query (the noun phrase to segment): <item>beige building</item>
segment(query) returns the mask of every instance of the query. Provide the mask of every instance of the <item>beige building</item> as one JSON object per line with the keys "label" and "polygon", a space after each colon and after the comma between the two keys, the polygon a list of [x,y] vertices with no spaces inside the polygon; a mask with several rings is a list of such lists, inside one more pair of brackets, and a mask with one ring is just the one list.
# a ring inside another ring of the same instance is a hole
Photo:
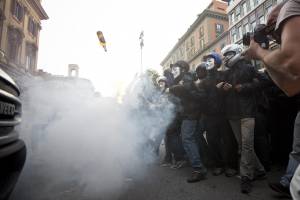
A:
{"label": "beige building", "polygon": [[193,70],[202,60],[203,56],[212,51],[220,52],[221,48],[228,44],[228,37],[227,39],[228,32],[226,31],[228,28],[228,18],[226,12],[228,3],[218,0],[213,0],[207,8],[200,14],[198,16],[194,23],[190,27],[185,34],[181,37],[177,43],[161,63],[163,69],[169,68],[170,64],[174,63],[178,60],[184,60],[188,62]]}
{"label": "beige building", "polygon": [[39,41],[39,36],[41,29],[41,20],[45,20],[48,19],[48,16],[41,4],[41,0],[0,0],[0,48],[1,54],[0,56],[2,64],[8,65],[13,67],[22,68],[34,75],[37,69],[37,64]]}

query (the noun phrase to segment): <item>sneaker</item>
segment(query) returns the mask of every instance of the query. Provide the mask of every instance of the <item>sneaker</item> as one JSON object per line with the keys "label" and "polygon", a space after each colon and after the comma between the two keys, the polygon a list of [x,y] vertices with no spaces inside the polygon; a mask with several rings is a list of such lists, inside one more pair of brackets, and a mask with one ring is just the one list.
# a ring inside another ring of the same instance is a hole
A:
{"label": "sneaker", "polygon": [[206,173],[199,171],[193,171],[191,175],[192,176],[188,178],[187,181],[189,183],[199,182],[200,181],[206,179]]}
{"label": "sneaker", "polygon": [[274,191],[275,191],[285,197],[290,198],[291,198],[291,194],[289,188],[290,187],[287,187],[283,186],[280,182],[277,182],[273,183],[269,183],[269,187]]}
{"label": "sneaker", "polygon": [[224,169],[222,168],[214,168],[212,173],[214,176],[218,176],[222,174],[224,171]]}
{"label": "sneaker", "polygon": [[174,169],[178,169],[186,167],[188,165],[187,161],[183,160],[179,161],[178,160],[175,164],[170,166],[170,168]]}
{"label": "sneaker", "polygon": [[162,167],[169,167],[173,164],[172,163],[164,161],[165,162],[163,162],[159,165]]}
{"label": "sneaker", "polygon": [[252,185],[251,181],[248,177],[244,176],[241,178],[241,192],[245,194],[246,194],[250,193],[252,189]]}
{"label": "sneaker", "polygon": [[172,169],[179,169],[177,167],[177,163],[173,164],[169,167]]}
{"label": "sneaker", "polygon": [[228,177],[232,177],[238,174],[237,170],[229,168],[228,167],[225,171],[225,176]]}

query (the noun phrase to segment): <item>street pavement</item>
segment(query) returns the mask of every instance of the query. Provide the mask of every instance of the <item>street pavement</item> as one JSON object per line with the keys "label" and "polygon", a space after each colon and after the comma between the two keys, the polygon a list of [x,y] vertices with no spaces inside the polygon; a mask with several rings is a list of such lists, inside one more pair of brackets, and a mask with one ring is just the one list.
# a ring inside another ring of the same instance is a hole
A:
{"label": "street pavement", "polygon": [[[267,181],[276,181],[284,171],[274,168],[268,175],[268,180],[255,181],[254,183],[253,192],[248,195],[242,194],[240,192],[240,179],[237,177],[228,178],[223,175],[213,177],[209,171],[207,179],[197,183],[187,183],[186,179],[190,174],[192,168],[174,169],[161,167],[158,163],[145,166],[145,174],[132,174],[123,180],[122,187],[115,191],[106,194],[102,194],[92,197],[91,195],[82,193],[83,189],[80,185],[73,182],[66,181],[65,184],[61,184],[52,189],[51,195],[42,192],[48,181],[41,175],[46,173],[44,172],[39,175],[36,172],[34,178],[30,177],[26,178],[26,173],[21,179],[11,199],[12,200],[245,200],[268,200],[285,199],[282,197],[278,196],[268,188]],[[34,170],[37,172],[40,170]]]}
{"label": "street pavement", "polygon": [[190,175],[191,169],[187,168],[178,170],[156,166],[153,166],[148,169],[147,175],[142,180],[133,180],[127,191],[120,196],[119,200],[196,200],[239,200],[243,199],[248,200],[261,200],[286,199],[280,196],[279,196],[269,189],[268,185],[268,181],[274,181],[278,179],[282,171],[276,170],[268,174],[268,180],[255,181],[254,183],[253,192],[248,195],[240,193],[240,179],[237,177],[228,178],[223,175],[217,176],[213,176],[209,172],[207,179],[197,183],[187,183],[186,178]]}

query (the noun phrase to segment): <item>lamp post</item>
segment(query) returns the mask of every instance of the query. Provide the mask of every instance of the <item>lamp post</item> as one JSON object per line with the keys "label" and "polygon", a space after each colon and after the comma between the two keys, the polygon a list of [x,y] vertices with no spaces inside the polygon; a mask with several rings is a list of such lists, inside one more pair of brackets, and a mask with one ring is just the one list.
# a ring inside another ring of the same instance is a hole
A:
{"label": "lamp post", "polygon": [[140,42],[141,54],[141,64],[140,69],[141,67],[140,72],[141,75],[143,71],[143,57],[142,50],[144,45],[144,41],[143,36],[144,38],[144,33],[142,30],[139,37]]}

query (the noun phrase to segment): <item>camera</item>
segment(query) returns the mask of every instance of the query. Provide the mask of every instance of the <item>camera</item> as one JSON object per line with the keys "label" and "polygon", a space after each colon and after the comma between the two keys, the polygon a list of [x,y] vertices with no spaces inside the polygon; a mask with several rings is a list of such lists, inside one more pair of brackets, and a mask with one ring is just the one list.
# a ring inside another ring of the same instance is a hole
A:
{"label": "camera", "polygon": [[252,32],[248,32],[244,34],[242,39],[243,43],[243,45],[248,46],[250,45],[251,38],[253,38],[255,42],[257,42],[262,48],[267,49],[269,48],[271,37],[273,37],[273,33],[275,28],[275,24],[270,26],[268,26],[264,24],[258,24],[254,29],[254,31]]}

